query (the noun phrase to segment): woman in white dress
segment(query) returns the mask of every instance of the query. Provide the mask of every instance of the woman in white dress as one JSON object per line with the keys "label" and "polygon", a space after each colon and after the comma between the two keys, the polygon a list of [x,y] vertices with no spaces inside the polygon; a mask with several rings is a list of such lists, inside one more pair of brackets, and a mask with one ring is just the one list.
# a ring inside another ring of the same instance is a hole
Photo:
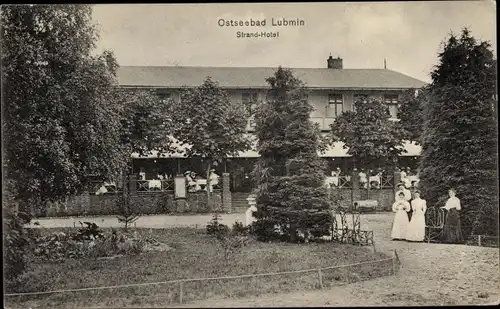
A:
{"label": "woman in white dress", "polygon": [[406,239],[406,234],[409,222],[407,213],[410,209],[410,204],[406,201],[404,192],[399,192],[396,198],[396,200],[392,207],[392,209],[395,214],[394,220],[392,228],[391,237],[394,240],[402,240]]}
{"label": "woman in white dress", "polygon": [[420,191],[414,191],[414,198],[411,202],[411,207],[413,212],[411,217],[411,221],[409,222],[407,232],[406,239],[409,241],[414,241],[419,242],[424,241],[425,233],[425,213],[427,208],[425,200],[420,198]]}

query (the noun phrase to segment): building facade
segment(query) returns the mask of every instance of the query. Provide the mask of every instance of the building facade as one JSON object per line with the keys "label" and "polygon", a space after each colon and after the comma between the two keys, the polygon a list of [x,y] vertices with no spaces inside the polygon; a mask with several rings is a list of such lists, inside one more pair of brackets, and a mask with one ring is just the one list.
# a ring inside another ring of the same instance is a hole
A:
{"label": "building facade", "polygon": [[[381,97],[389,107],[392,118],[396,121],[400,96],[408,89],[418,89],[426,85],[422,81],[388,69],[344,69],[342,58],[334,58],[329,56],[325,68],[300,68],[292,69],[295,76],[305,82],[309,91],[308,100],[314,108],[310,119],[318,124],[324,135],[329,131],[329,126],[342,112],[352,110],[355,101],[372,96]],[[246,105],[249,109],[258,102],[266,99],[266,94],[269,87],[265,79],[272,76],[277,68],[261,67],[167,67],[155,67],[123,66],[118,70],[118,80],[121,87],[136,89],[154,89],[164,101],[169,99],[180,100],[180,93],[184,87],[196,87],[202,84],[206,78],[210,77],[219,83],[220,87],[226,90],[232,102]],[[154,178],[158,174],[177,175],[189,170],[203,175],[204,168],[202,159],[189,159],[177,154],[167,154],[160,157],[153,155],[146,157],[134,156],[134,172],[145,172],[147,178]],[[248,191],[251,187],[249,174],[258,156],[255,149],[241,153],[220,166],[216,167],[217,173],[229,172],[232,180],[231,188],[233,192]],[[341,143],[337,143],[319,155],[327,161],[330,170],[340,169],[345,173],[350,173],[352,168],[351,160]],[[412,167],[420,152],[420,147],[410,143],[405,143],[406,152],[400,159],[400,165]],[[248,119],[247,130],[250,136],[254,129],[253,119]]]}

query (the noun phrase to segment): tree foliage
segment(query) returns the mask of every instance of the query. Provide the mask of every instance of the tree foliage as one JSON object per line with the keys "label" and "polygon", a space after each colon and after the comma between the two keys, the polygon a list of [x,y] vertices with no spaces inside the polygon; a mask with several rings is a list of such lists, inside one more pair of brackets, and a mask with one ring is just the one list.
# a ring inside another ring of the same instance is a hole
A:
{"label": "tree foliage", "polygon": [[238,152],[248,150],[251,142],[245,134],[247,120],[242,106],[231,102],[227,93],[219,87],[218,83],[209,77],[199,87],[185,88],[182,92],[180,101],[170,101],[170,112],[174,123],[173,134],[180,143],[187,145],[186,152],[187,157],[200,157],[208,162],[207,167],[207,186],[210,181],[209,172],[212,167],[221,163],[230,156],[235,156]]}
{"label": "tree foliage", "polygon": [[8,177],[16,180],[22,200],[29,200],[31,205],[43,208],[45,201],[74,193],[82,188],[85,174],[112,174],[121,164],[122,159],[119,138],[119,112],[113,99],[114,78],[116,66],[113,55],[107,52],[97,56],[90,55],[98,36],[91,22],[91,7],[86,5],[37,5],[33,6],[7,6],[2,8],[2,52],[4,91],[4,123],[3,128]]}
{"label": "tree foliage", "polygon": [[135,152],[142,156],[151,154],[156,150],[159,154],[173,151],[171,135],[171,130],[173,126],[169,104],[161,101],[157,94],[151,90],[140,90],[116,89],[116,99],[118,103],[123,109],[123,114],[121,120],[122,130],[121,143],[126,146],[129,153]]}
{"label": "tree foliage", "polygon": [[465,28],[459,37],[451,34],[439,56],[439,63],[432,73],[432,83],[430,87],[430,102],[424,106],[424,132],[422,142],[422,155],[420,165],[420,185],[429,205],[442,207],[448,197],[447,190],[452,187],[456,189],[462,205],[461,218],[464,235],[477,234],[498,234],[498,225],[497,122],[493,111],[495,103],[493,98],[496,93],[496,70],[490,43],[477,41]]}
{"label": "tree foliage", "polygon": [[87,5],[45,5],[27,6],[2,6],[2,52],[4,92],[3,129],[7,177],[16,181],[18,194],[16,198],[23,202],[24,207],[36,213],[43,212],[47,200],[56,200],[85,189],[88,175],[95,175],[108,178],[118,175],[130,161],[130,153],[159,143],[165,132],[164,127],[170,123],[164,118],[166,114],[159,104],[159,99],[145,92],[131,92],[117,88],[116,72],[118,65],[112,53],[107,51],[99,55],[92,55],[98,35],[95,27],[91,22],[91,7]]}
{"label": "tree foliage", "polygon": [[347,153],[353,156],[357,166],[366,169],[374,169],[380,167],[391,168],[395,159],[400,155],[405,152],[403,145],[404,132],[399,123],[390,120],[389,108],[378,98],[371,97],[365,102],[359,100],[355,103],[355,111],[347,111],[342,113],[331,125],[331,137],[333,142],[340,141],[344,143],[344,148],[348,149]]}
{"label": "tree foliage", "polygon": [[418,95],[415,95],[415,89],[411,89],[404,92],[400,101],[400,107],[398,113],[398,119],[400,119],[400,123],[404,132],[404,139],[413,142],[417,144],[421,144],[421,139],[423,128],[423,108],[428,96],[428,89],[425,87],[418,91]]}
{"label": "tree foliage", "polygon": [[[256,226],[262,227],[255,229],[257,233],[294,242],[301,240],[299,235],[318,237],[328,234],[332,218],[328,212],[329,206],[326,189],[324,185],[324,166],[317,153],[320,143],[317,127],[311,122],[310,117],[312,107],[306,99],[307,95],[304,85],[300,80],[294,77],[292,71],[280,67],[273,76],[267,79],[271,88],[268,92],[268,100],[258,107],[255,115],[258,143],[257,148],[260,155],[258,162],[253,172],[253,176],[257,185],[257,205],[258,211],[254,214],[257,219]],[[274,232],[275,227],[281,232]]]}

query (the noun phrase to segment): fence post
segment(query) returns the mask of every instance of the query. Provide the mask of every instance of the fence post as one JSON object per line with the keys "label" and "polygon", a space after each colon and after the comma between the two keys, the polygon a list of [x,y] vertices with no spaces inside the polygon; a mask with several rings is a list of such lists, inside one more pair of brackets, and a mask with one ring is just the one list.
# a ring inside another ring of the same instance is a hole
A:
{"label": "fence post", "polygon": [[394,249],[392,258],[391,263],[392,261],[392,275],[396,275],[395,262],[396,256],[396,252]]}
{"label": "fence post", "polygon": [[344,270],[344,274],[346,283],[349,284],[350,282],[349,277],[349,273],[347,267],[348,266],[344,266],[343,268]]}
{"label": "fence post", "polygon": [[318,269],[319,282],[319,286],[321,290],[323,287],[323,281],[321,269]]}
{"label": "fence post", "polygon": [[183,281],[179,282],[179,301],[181,305],[183,302],[183,282],[181,282]]}
{"label": "fence post", "polygon": [[354,169],[352,173],[351,180],[351,205],[348,205],[351,207],[354,202],[361,199],[360,185],[359,176],[359,171],[356,169]]}
{"label": "fence post", "polygon": [[478,246],[482,247],[481,246],[481,235],[478,235]]}

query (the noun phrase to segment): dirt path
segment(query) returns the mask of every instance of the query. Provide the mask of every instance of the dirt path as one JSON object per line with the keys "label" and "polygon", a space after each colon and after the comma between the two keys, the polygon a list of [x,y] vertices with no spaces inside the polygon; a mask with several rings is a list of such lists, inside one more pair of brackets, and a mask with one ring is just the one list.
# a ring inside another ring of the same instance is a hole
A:
{"label": "dirt path", "polygon": [[491,304],[498,303],[500,298],[499,287],[500,278],[499,261],[499,250],[494,248],[486,248],[458,245],[395,242],[388,239],[391,219],[390,213],[379,215],[368,215],[362,218],[362,228],[374,230],[377,250],[385,252],[389,252],[396,249],[402,263],[400,271],[397,275],[333,288],[309,292],[298,292],[282,294],[264,295],[254,298],[232,299],[216,299],[187,304],[177,307],[260,307],[291,306],[424,306]]}
{"label": "dirt path", "polygon": [[[148,228],[163,228],[179,226],[195,226],[204,227],[212,219],[212,215],[186,215],[182,216],[172,215],[153,215],[149,216],[141,216],[135,223],[135,227]],[[77,217],[55,218],[43,218],[33,219],[29,226],[31,227],[52,228],[75,227],[73,226],[80,227],[79,221],[95,222],[99,227],[106,228],[114,228],[123,227],[123,224],[118,222],[116,216],[99,216],[97,217]],[[234,213],[232,214],[222,214],[222,223],[231,226],[237,220],[241,222],[245,221],[245,213]],[[38,226],[33,223],[38,221]]]}

